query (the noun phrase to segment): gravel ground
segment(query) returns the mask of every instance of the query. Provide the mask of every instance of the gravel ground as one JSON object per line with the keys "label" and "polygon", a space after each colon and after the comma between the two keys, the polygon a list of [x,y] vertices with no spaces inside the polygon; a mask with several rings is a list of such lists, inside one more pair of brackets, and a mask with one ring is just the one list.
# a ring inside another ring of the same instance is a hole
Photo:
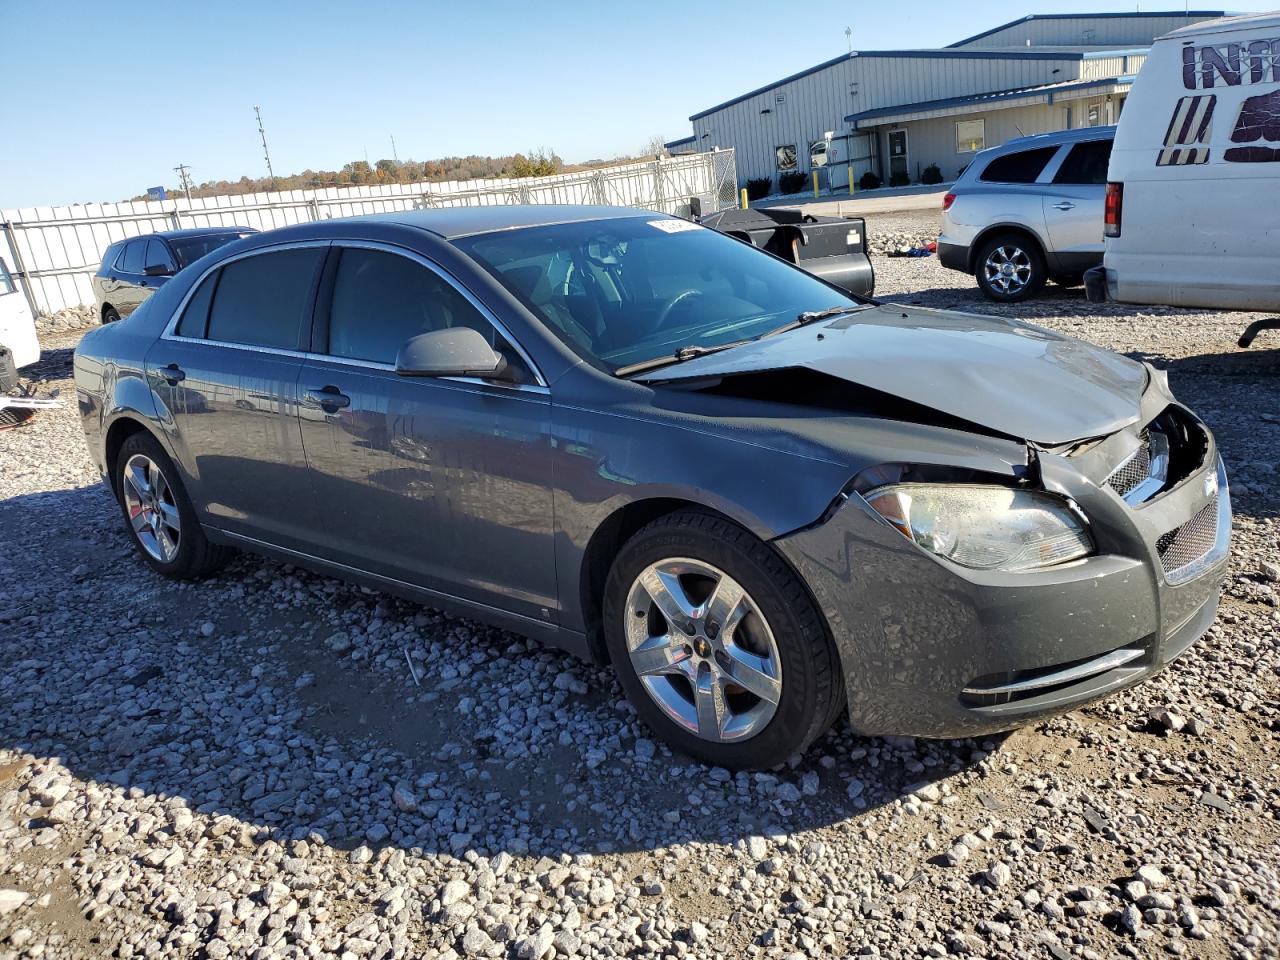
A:
{"label": "gravel ground", "polygon": [[[0,958],[33,957],[757,957],[1269,957],[1280,956],[1280,728],[1277,640],[1280,538],[1280,343],[1267,334],[1247,353],[1233,346],[1245,315],[1089,306],[1075,289],[1012,309],[987,305],[970,281],[929,259],[876,258],[880,294],[894,300],[1024,317],[1168,367],[1174,391],[1207,419],[1220,438],[1237,511],[1235,548],[1221,614],[1208,636],[1156,679],[1071,715],[1000,738],[941,742],[853,737],[844,724],[781,770],[738,776],[675,756],[643,730],[610,674],[517,637],[272,562],[243,557],[217,578],[194,586],[162,582],[133,558],[113,503],[91,468],[75,416],[68,358],[79,333],[50,332],[37,376],[62,389],[67,406],[0,436],[0,920]],[[936,230],[932,214],[871,217],[872,234],[930,237]]]}

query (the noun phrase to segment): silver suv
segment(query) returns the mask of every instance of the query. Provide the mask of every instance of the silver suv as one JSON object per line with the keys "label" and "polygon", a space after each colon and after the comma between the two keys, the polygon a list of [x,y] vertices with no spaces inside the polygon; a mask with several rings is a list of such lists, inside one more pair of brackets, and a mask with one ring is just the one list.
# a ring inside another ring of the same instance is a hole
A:
{"label": "silver suv", "polygon": [[997,302],[1016,302],[1035,295],[1049,278],[1067,287],[1081,284],[1084,271],[1102,262],[1104,193],[1115,127],[1094,127],[1019,138],[977,154],[945,197],[937,252],[942,266],[973,274],[984,295]]}

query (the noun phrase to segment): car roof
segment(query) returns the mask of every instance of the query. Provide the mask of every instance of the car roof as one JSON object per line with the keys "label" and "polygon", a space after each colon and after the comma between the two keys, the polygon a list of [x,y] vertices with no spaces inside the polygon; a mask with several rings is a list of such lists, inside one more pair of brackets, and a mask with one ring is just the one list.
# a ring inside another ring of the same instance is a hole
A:
{"label": "car roof", "polygon": [[1017,150],[1089,140],[1113,138],[1117,128],[1112,125],[1078,128],[1048,133],[1030,135],[1012,139],[992,149],[993,153],[1012,149]]}
{"label": "car roof", "polygon": [[433,233],[447,240],[472,235],[519,228],[598,220],[640,217],[667,217],[661,213],[625,207],[590,205],[523,204],[398,211],[351,218],[407,226]]}
{"label": "car roof", "polygon": [[163,231],[148,235],[169,239],[178,239],[229,234],[258,233],[255,228],[239,226],[212,226],[210,227],[190,228],[168,231]]}

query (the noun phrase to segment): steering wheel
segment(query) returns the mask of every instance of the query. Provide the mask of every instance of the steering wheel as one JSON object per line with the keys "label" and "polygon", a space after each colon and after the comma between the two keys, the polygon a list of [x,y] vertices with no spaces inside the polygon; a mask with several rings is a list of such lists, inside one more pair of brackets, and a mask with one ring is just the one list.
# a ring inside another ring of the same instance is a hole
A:
{"label": "steering wheel", "polygon": [[661,329],[665,327],[671,313],[677,306],[693,297],[702,296],[702,291],[690,288],[677,293],[664,304],[658,316],[654,329]]}

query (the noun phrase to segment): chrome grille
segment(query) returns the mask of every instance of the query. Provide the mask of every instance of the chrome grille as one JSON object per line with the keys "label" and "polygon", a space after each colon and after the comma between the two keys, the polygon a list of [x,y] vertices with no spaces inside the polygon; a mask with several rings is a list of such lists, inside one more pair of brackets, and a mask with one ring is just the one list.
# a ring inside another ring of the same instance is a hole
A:
{"label": "chrome grille", "polygon": [[1187,522],[1162,535],[1157,542],[1157,548],[1165,575],[1171,577],[1187,566],[1201,559],[1214,547],[1218,537],[1219,509],[1219,493]]}
{"label": "chrome grille", "polygon": [[1151,456],[1150,436],[1148,430],[1144,429],[1139,437],[1141,445],[1136,454],[1123,464],[1109,477],[1107,482],[1117,494],[1123,498],[1150,476]]}

